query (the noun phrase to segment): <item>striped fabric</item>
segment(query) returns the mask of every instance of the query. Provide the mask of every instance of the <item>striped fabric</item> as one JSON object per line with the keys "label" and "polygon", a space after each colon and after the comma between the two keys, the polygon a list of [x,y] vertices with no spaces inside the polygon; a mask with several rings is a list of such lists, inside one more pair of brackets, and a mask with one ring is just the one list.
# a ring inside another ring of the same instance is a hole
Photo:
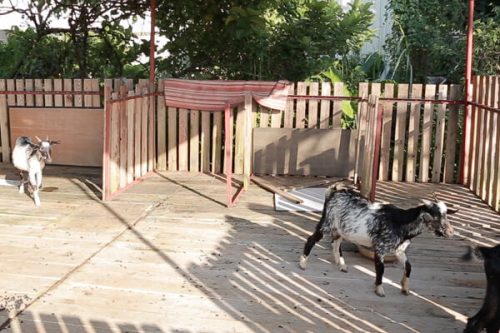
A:
{"label": "striped fabric", "polygon": [[166,79],[164,82],[164,93],[167,106],[196,110],[209,111],[216,111],[223,110],[228,102],[232,106],[243,103],[247,92],[251,94],[258,104],[271,109],[281,110],[285,109],[288,93],[288,81],[271,82],[265,81],[242,81],[220,80],[196,80]]}

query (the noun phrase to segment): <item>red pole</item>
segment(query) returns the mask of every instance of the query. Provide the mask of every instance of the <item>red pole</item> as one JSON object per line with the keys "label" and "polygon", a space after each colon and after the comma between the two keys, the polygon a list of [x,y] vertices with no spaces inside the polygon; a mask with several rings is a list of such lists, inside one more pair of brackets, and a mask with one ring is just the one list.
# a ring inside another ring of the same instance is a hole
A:
{"label": "red pole", "polygon": [[150,84],[153,84],[155,80],[155,48],[156,50],[155,41],[155,36],[156,14],[156,0],[151,0],[150,3],[151,18],[150,41],[150,52],[149,56],[150,60],[149,67],[149,78]]}
{"label": "red pole", "polygon": [[471,123],[470,115],[471,107],[470,103],[472,95],[472,72],[473,52],[474,14],[475,0],[468,0],[468,26],[467,33],[466,56],[465,81],[465,90],[464,99],[465,105],[463,125],[463,141],[460,159],[459,183],[464,184],[468,184],[469,180],[466,176],[469,165],[468,166],[468,161],[470,146],[470,139],[469,135]]}

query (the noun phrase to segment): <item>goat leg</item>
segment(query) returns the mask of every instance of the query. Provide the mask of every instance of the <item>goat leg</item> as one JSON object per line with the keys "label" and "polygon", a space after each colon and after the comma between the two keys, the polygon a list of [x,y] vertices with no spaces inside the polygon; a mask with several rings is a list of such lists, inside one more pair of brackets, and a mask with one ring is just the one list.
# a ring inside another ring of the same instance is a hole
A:
{"label": "goat leg", "polygon": [[376,277],[375,286],[375,292],[378,296],[383,297],[385,297],[385,293],[382,284],[382,280],[384,272],[384,256],[379,254],[376,250],[375,252],[375,257],[374,257]]}
{"label": "goat leg", "polygon": [[24,186],[27,181],[25,181],[23,172],[21,170],[20,172],[20,177],[21,181],[20,179],[19,192],[20,194],[24,194]]}
{"label": "goat leg", "polygon": [[40,206],[41,204],[39,196],[39,191],[36,174],[37,173],[31,172],[29,174],[29,182],[32,188],[33,193],[33,198],[36,206]]}
{"label": "goat leg", "polygon": [[409,295],[409,289],[411,269],[411,265],[407,258],[405,251],[408,246],[411,242],[407,240],[402,244],[398,247],[395,253],[399,263],[403,265],[403,276],[401,282],[401,292],[406,295]]}
{"label": "goat leg", "polygon": [[345,272],[349,271],[348,270],[343,257],[341,247],[342,239],[339,235],[334,235],[333,238],[332,246],[332,250],[334,261],[339,267],[340,271]]}
{"label": "goat leg", "polygon": [[315,232],[308,238],[306,243],[304,247],[303,255],[300,257],[299,266],[304,270],[306,269],[307,265],[308,257],[313,247],[316,243],[322,239],[323,235],[323,234],[319,228],[317,228]]}

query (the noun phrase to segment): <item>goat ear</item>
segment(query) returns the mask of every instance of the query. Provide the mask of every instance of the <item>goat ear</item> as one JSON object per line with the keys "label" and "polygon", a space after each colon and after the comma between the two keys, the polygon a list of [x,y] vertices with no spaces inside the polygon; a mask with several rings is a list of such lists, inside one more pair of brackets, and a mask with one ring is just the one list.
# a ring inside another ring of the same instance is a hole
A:
{"label": "goat ear", "polygon": [[482,258],[487,258],[489,257],[491,252],[491,248],[482,246],[478,246],[476,249],[479,253]]}
{"label": "goat ear", "polygon": [[50,141],[51,146],[52,145],[56,144],[60,144],[60,141]]}
{"label": "goat ear", "polygon": [[35,137],[39,143],[43,141],[37,136],[35,136]]}

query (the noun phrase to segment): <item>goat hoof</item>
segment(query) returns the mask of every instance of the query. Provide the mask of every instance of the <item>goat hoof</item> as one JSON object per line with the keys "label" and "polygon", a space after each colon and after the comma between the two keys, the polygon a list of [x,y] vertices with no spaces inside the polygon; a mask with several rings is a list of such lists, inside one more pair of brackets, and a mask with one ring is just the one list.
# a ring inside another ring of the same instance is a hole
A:
{"label": "goat hoof", "polygon": [[409,290],[401,289],[401,293],[407,296],[410,294]]}
{"label": "goat hoof", "polygon": [[348,271],[348,269],[346,265],[340,265],[339,270],[345,273],[349,272]]}
{"label": "goat hoof", "polygon": [[405,276],[404,276],[401,281],[401,292],[406,295],[408,295],[410,294],[409,287],[409,283],[410,279]]}
{"label": "goat hoof", "polygon": [[308,257],[304,256],[303,254],[300,258],[299,265],[300,268],[304,270],[307,268],[307,263]]}
{"label": "goat hoof", "polygon": [[375,286],[375,294],[379,296],[380,297],[385,297],[385,293],[382,285],[377,285],[379,286]]}

